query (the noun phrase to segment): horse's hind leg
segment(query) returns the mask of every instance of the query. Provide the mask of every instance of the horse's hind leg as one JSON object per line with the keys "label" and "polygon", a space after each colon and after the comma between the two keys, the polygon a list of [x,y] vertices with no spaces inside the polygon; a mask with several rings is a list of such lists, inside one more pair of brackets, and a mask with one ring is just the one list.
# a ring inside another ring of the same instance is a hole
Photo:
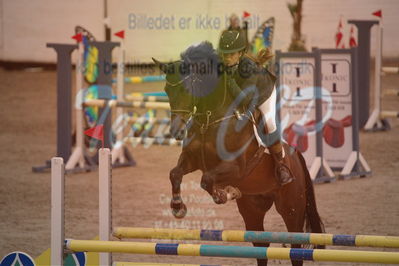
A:
{"label": "horse's hind leg", "polygon": [[[305,218],[306,198],[302,194],[298,194],[298,197],[295,197],[295,189],[290,190],[288,189],[278,197],[276,199],[275,203],[276,209],[283,219],[289,232],[303,232],[305,222]],[[303,261],[292,261],[292,266],[303,266]],[[291,244],[291,248],[301,248],[301,244]],[[286,186],[294,186],[296,183],[292,183]]]}
{"label": "horse's hind leg", "polygon": [[[243,195],[241,198],[236,200],[239,211],[244,220],[245,224],[246,230],[253,231],[264,231],[264,227],[263,223],[266,212],[270,209],[273,204],[273,200],[271,198],[267,198],[261,195]],[[267,266],[267,259],[257,259],[258,266]],[[259,247],[268,247],[270,243],[253,243],[254,246]]]}
{"label": "horse's hind leg", "polygon": [[177,166],[172,169],[169,176],[172,187],[172,197],[170,207],[171,205],[172,213],[176,218],[184,218],[187,212],[187,208],[183,201],[181,197],[181,190],[180,186],[184,175],[193,171],[197,169],[190,160],[186,153],[183,152],[180,156],[178,162]]}

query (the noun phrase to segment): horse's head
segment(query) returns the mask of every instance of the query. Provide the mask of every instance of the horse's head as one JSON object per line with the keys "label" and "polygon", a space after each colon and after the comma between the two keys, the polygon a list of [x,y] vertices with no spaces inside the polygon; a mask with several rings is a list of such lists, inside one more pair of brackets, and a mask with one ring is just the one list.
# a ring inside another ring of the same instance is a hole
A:
{"label": "horse's head", "polygon": [[220,62],[220,58],[210,42],[205,41],[199,44],[190,46],[188,49],[181,54],[181,64],[179,68],[183,87],[184,87],[186,92],[191,95],[192,103],[197,109],[198,113],[205,114],[209,111],[212,111],[219,107],[221,102],[222,102],[219,88],[221,87],[222,81],[220,78],[222,71],[221,67],[224,67]]}
{"label": "horse's head", "polygon": [[181,75],[180,70],[181,61],[177,61],[169,63],[163,63],[153,58],[153,60],[160,70],[166,74],[166,84],[164,89],[168,96],[171,110],[171,122],[170,133],[174,138],[178,140],[182,140],[185,136],[186,124],[190,119],[194,110],[194,106],[193,104],[192,97],[187,91],[184,87]]}
{"label": "horse's head", "polygon": [[219,83],[219,58],[211,43],[207,42],[203,42],[199,44],[191,46],[181,54],[181,60],[169,63],[163,63],[153,58],[153,60],[160,70],[166,74],[166,80],[165,91],[168,96],[171,109],[171,127],[170,132],[173,137],[179,140],[184,139],[187,123],[195,113],[198,107],[203,112],[210,105],[216,108],[221,100],[214,96],[214,92]]}

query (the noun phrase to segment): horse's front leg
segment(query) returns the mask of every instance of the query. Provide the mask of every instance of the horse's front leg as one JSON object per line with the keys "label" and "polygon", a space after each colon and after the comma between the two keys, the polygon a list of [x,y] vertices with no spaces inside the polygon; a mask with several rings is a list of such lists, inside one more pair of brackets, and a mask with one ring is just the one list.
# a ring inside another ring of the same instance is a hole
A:
{"label": "horse's front leg", "polygon": [[220,204],[224,204],[229,200],[233,200],[241,197],[241,193],[237,188],[230,185],[236,183],[242,176],[242,169],[236,161],[230,162],[222,162],[214,168],[204,173],[201,180],[201,187],[209,193],[212,197],[215,203]]}
{"label": "horse's front leg", "polygon": [[179,218],[184,218],[187,212],[187,208],[183,201],[181,197],[181,191],[180,184],[181,186],[183,176],[193,171],[199,169],[195,165],[190,159],[190,158],[186,152],[184,152],[180,155],[177,166],[173,168],[170,172],[169,176],[172,187],[172,197],[170,206],[174,217]]}

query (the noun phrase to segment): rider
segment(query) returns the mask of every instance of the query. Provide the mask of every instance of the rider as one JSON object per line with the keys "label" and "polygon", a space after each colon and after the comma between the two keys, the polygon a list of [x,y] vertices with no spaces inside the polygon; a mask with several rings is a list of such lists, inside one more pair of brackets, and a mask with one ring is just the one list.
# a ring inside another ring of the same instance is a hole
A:
{"label": "rider", "polygon": [[228,78],[228,85],[234,97],[237,97],[241,91],[251,86],[255,85],[259,93],[258,99],[255,99],[257,107],[262,114],[265,122],[265,128],[266,134],[262,133],[259,134],[263,142],[267,147],[271,154],[275,162],[276,175],[280,184],[284,185],[292,182],[293,177],[289,168],[283,147],[279,136],[277,140],[269,141],[265,137],[277,130],[275,117],[276,105],[276,91],[274,85],[276,77],[268,71],[262,65],[272,56],[264,51],[261,51],[257,59],[255,59],[245,54],[246,50],[246,39],[240,31],[224,31],[221,36],[219,44],[219,51],[221,54]]}

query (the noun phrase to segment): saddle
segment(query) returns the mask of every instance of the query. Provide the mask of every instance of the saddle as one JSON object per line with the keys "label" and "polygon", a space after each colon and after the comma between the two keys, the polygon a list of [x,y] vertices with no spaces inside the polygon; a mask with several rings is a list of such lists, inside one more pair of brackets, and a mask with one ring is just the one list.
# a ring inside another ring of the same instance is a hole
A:
{"label": "saddle", "polygon": [[328,145],[332,146],[330,147],[338,148],[342,147],[345,142],[345,139],[344,128],[352,125],[352,116],[350,115],[340,120],[338,120],[331,118],[327,121],[323,129],[323,135],[324,139]]}
{"label": "saddle", "polygon": [[298,149],[302,153],[307,151],[308,147],[308,133],[315,130],[315,121],[313,120],[302,126],[293,122],[295,123],[293,123],[283,131],[283,136],[290,146],[292,146]]}

